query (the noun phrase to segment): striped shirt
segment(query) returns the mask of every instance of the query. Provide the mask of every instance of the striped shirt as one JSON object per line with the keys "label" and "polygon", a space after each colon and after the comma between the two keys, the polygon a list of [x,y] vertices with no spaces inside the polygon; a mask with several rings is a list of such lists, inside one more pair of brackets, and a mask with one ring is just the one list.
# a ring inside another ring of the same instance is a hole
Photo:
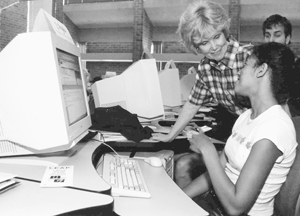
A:
{"label": "striped shirt", "polygon": [[238,78],[238,73],[244,66],[244,64],[251,52],[253,46],[251,44],[243,45],[238,42],[233,38],[231,36],[224,58],[218,62],[214,60],[205,57],[201,60],[199,65],[195,84],[192,89],[189,98],[189,102],[195,105],[205,106],[206,104],[214,101],[215,102],[224,107],[230,112],[235,115],[239,115],[244,112],[247,108],[241,106],[234,102],[236,99],[236,95],[234,91],[234,85]]}

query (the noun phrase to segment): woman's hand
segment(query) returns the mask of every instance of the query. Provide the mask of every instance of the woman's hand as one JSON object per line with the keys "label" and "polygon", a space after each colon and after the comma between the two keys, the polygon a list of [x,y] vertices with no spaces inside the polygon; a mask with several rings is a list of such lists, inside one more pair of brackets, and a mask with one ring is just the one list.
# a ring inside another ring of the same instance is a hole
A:
{"label": "woman's hand", "polygon": [[191,146],[190,144],[190,149],[195,152],[198,153],[202,153],[208,148],[215,148],[210,138],[207,136],[201,131],[200,130],[198,135],[192,135],[192,138],[189,139]]}
{"label": "woman's hand", "polygon": [[149,139],[154,140],[155,140],[163,142],[171,142],[173,140],[172,137],[169,136],[169,134],[156,133],[152,133],[152,137]]}

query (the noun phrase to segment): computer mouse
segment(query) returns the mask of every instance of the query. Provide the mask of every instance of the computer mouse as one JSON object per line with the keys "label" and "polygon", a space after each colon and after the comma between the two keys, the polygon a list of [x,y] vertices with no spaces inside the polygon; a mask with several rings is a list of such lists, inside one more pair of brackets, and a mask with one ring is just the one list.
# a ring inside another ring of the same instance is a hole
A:
{"label": "computer mouse", "polygon": [[154,167],[161,167],[163,164],[162,160],[160,158],[156,157],[147,157],[149,158],[145,158],[144,161]]}

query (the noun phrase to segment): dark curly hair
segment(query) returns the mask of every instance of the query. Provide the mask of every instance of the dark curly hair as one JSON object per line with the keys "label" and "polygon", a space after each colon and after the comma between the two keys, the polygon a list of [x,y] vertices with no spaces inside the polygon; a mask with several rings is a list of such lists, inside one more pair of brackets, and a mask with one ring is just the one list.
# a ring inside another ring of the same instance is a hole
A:
{"label": "dark curly hair", "polygon": [[289,98],[293,95],[293,89],[298,81],[296,68],[295,63],[295,55],[291,49],[286,45],[274,42],[271,42],[262,44],[253,47],[253,51],[251,56],[256,60],[256,65],[259,66],[266,63],[272,72],[270,77],[271,81],[271,88],[274,96],[279,104],[285,104]]}

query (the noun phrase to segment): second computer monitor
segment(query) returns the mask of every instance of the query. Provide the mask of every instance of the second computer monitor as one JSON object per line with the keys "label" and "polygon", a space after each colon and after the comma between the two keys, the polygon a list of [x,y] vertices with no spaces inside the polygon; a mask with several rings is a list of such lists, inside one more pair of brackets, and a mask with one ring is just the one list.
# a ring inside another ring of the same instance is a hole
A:
{"label": "second computer monitor", "polygon": [[95,101],[95,107],[110,107],[119,105],[133,114],[137,114],[140,122],[146,122],[164,118],[164,109],[161,91],[155,59],[143,59],[134,63],[121,74],[113,77],[98,81],[92,86],[92,91]]}

